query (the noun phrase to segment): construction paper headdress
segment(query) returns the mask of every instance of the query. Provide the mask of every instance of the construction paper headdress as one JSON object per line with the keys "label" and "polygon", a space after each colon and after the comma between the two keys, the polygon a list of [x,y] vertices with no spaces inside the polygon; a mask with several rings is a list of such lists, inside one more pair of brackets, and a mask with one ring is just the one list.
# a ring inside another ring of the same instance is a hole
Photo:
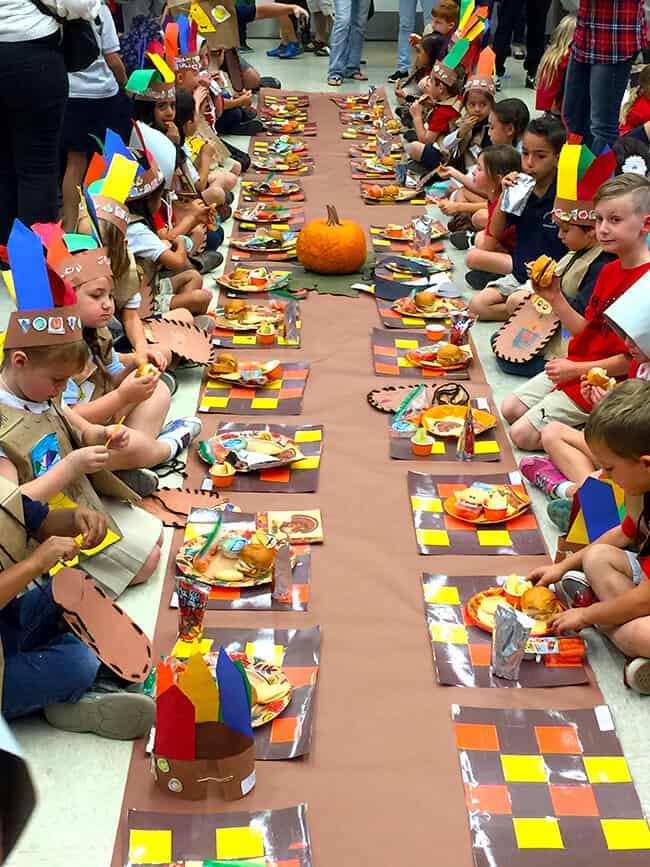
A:
{"label": "construction paper headdress", "polygon": [[198,26],[195,20],[191,20],[182,12],[176,20],[167,24],[164,31],[165,39],[165,53],[169,66],[177,72],[187,69],[200,70],[200,60],[197,37],[198,33]]}
{"label": "construction paper headdress", "polygon": [[650,296],[650,274],[646,273],[619,298],[604,311],[605,318],[614,329],[623,339],[630,338],[646,356],[650,357],[650,306],[647,301]]}
{"label": "construction paper headdress", "polygon": [[127,198],[127,202],[142,198],[158,190],[164,183],[164,176],[151,152],[145,142],[139,122],[134,122],[134,130],[140,146],[132,149],[132,154],[120,140],[120,143],[126,154],[135,156],[138,161],[139,165],[133,184]]}
{"label": "construction paper headdress", "polygon": [[[125,147],[122,152],[123,144],[120,139],[120,151],[112,151],[107,161],[106,147],[103,157],[95,153],[86,174],[80,209],[83,215],[89,219],[93,233],[97,235],[97,240],[101,243],[101,232],[99,218],[111,223],[125,236],[129,217],[129,212],[125,204],[140,166],[133,156]],[[112,137],[119,138],[117,134],[107,129],[107,141],[111,143]]]}
{"label": "construction paper headdress", "polygon": [[146,52],[146,58],[152,63],[152,68],[142,68],[134,70],[127,81],[126,88],[127,93],[137,100],[152,102],[170,101],[175,99],[175,75],[165,60],[158,53]]}
{"label": "construction paper headdress", "polygon": [[[4,349],[21,349],[69,344],[82,340],[82,326],[75,306],[70,305],[71,295],[68,287],[58,278],[51,283],[41,239],[19,221],[15,219],[7,245],[12,281],[18,310],[10,314],[4,345]],[[55,299],[68,306],[55,307]],[[5,280],[8,272],[4,272]]]}
{"label": "construction paper headdress", "polygon": [[597,157],[584,145],[574,141],[570,141],[562,147],[558,164],[556,196],[553,214],[555,221],[564,224],[571,224],[581,226],[593,226],[596,220],[593,199],[600,186],[613,175],[616,167],[616,159],[613,151],[607,149]]}
{"label": "construction paper headdress", "polygon": [[101,246],[93,236],[75,233],[63,234],[63,242],[68,255],[64,256],[53,264],[59,276],[70,283],[75,289],[87,283],[103,279],[112,287],[113,283],[113,276],[107,250]]}
{"label": "construction paper headdress", "polygon": [[164,791],[185,799],[196,800],[207,798],[209,782],[217,783],[224,800],[241,799],[255,787],[255,752],[251,721],[251,688],[241,662],[233,662],[222,646],[218,654],[215,678],[200,652],[190,656],[182,673],[165,661],[158,663],[156,685],[157,698],[154,748],[151,769],[157,786]]}
{"label": "construction paper headdress", "polygon": [[480,54],[476,69],[468,79],[464,87],[465,95],[471,90],[481,90],[488,93],[492,98],[496,94],[495,71],[495,54],[491,47],[486,47]]}
{"label": "construction paper headdress", "polygon": [[486,28],[488,11],[486,7],[475,8],[475,0],[463,0],[460,11],[459,26],[455,34],[456,39],[448,53],[443,60],[436,62],[433,67],[432,75],[441,81],[449,87],[453,87],[459,80],[458,67],[472,57],[471,48],[483,34]]}

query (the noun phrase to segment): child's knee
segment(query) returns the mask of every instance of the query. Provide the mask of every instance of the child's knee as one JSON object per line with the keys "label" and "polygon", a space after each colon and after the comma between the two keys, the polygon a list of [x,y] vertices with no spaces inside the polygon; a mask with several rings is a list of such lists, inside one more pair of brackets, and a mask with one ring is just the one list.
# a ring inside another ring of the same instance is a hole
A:
{"label": "child's knee", "polygon": [[156,543],[141,568],[131,581],[129,586],[131,586],[143,583],[148,580],[156,569],[161,559],[161,547]]}
{"label": "child's knee", "polygon": [[564,423],[556,421],[552,421],[544,427],[541,433],[541,441],[545,451],[548,451],[548,445],[553,445],[563,438],[563,434],[566,427]]}
{"label": "child's knee", "polygon": [[162,382],[158,380],[153,395],[156,401],[157,406],[166,413],[168,410],[171,403],[171,394],[168,387]]}
{"label": "child's knee", "polygon": [[420,160],[424,149],[424,145],[420,142],[415,141],[410,143],[408,147],[408,153],[411,158],[415,160]]}
{"label": "child's knee", "polygon": [[192,269],[186,272],[187,281],[183,291],[190,291],[194,292],[202,289],[202,277],[198,271]]}
{"label": "child's knee", "polygon": [[525,289],[521,289],[514,292],[506,298],[506,308],[510,316],[514,311],[530,294],[529,290]]}
{"label": "child's knee", "polygon": [[479,248],[472,248],[467,251],[465,259],[465,263],[468,270],[482,270],[480,267],[483,251]]}
{"label": "child's knee", "polygon": [[536,451],[541,449],[541,435],[523,416],[512,424],[509,431],[510,437],[514,445],[520,449],[526,451]]}
{"label": "child's knee", "polygon": [[503,416],[509,423],[516,421],[521,415],[521,409],[522,403],[516,395],[512,393],[508,393],[502,401],[500,409]]}

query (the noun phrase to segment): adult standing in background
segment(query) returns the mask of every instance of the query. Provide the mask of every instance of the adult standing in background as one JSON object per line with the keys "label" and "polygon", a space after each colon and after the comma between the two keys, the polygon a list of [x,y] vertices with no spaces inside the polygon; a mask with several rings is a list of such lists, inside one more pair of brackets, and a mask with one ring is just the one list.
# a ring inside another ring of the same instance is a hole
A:
{"label": "adult standing in background", "polygon": [[506,59],[509,55],[514,33],[525,7],[526,35],[526,57],[524,63],[526,74],[526,87],[534,89],[537,71],[545,46],[546,21],[552,0],[516,0],[499,0],[497,26],[494,38],[495,61],[497,81],[504,76]]}
{"label": "adult standing in background", "polygon": [[[0,114],[3,118],[4,131],[0,136],[0,244],[6,243],[12,223],[17,216],[26,224],[56,221],[58,209],[59,147],[68,87],[67,75],[62,53],[60,27],[54,18],[41,12],[30,0],[3,0],[0,4]],[[93,19],[98,13],[101,0],[42,0],[58,17]]]}
{"label": "adult standing in background", "polygon": [[[396,82],[408,75],[411,67],[411,46],[409,40],[410,34],[414,32],[418,0],[399,0],[398,60],[396,71],[387,80],[391,82]],[[420,0],[423,14],[423,26],[426,27],[431,21],[432,10],[440,0]]]}
{"label": "adult standing in background", "polygon": [[647,31],[643,0],[580,0],[576,30],[566,77],[563,111],[564,120],[569,132],[582,136],[585,143],[598,155],[619,136],[619,113],[634,58],[647,44]]}
{"label": "adult standing in background", "polygon": [[334,0],[335,14],[335,19],[330,42],[330,56],[327,83],[331,86],[340,86],[344,78],[360,81],[367,81],[367,76],[360,71],[361,57],[367,25],[370,5],[370,0]]}

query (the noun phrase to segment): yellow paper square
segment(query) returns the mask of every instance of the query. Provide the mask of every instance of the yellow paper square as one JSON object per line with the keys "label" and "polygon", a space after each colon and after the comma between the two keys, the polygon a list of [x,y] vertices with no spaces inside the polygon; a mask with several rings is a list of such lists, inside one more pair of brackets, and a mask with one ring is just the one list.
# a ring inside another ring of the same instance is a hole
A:
{"label": "yellow paper square", "polygon": [[646,819],[600,819],[608,849],[613,850],[650,849],[650,831]]}
{"label": "yellow paper square", "polygon": [[475,454],[495,454],[499,452],[499,446],[497,441],[475,441],[474,448]]}
{"label": "yellow paper square", "polygon": [[395,347],[403,349],[419,349],[419,344],[417,340],[407,339],[395,339]]}
{"label": "yellow paper square", "polygon": [[517,844],[520,849],[563,849],[564,845],[561,834],[558,819],[550,817],[545,818],[513,818],[513,823]]}
{"label": "yellow paper square", "polygon": [[204,653],[209,653],[213,644],[213,639],[202,639],[199,645],[195,642],[186,642],[179,639],[175,644],[171,654],[172,656],[180,658],[187,658],[197,652]]}
{"label": "yellow paper square", "polygon": [[624,757],[583,757],[583,760],[588,779],[590,783],[627,783],[632,781],[631,776],[626,761]]}
{"label": "yellow paper square", "polygon": [[234,345],[255,345],[257,340],[256,335],[233,335],[232,341]]}
{"label": "yellow paper square", "polygon": [[548,779],[547,770],[542,755],[505,755],[501,754],[501,761],[505,780],[508,782],[532,782],[546,783]]}
{"label": "yellow paper square", "polygon": [[436,440],[433,444],[431,453],[440,455],[441,454],[445,454],[446,449],[445,446],[445,442]]}
{"label": "yellow paper square", "polygon": [[477,530],[477,535],[479,543],[482,546],[496,547],[501,546],[507,547],[511,546],[512,542],[511,538],[507,530]]}
{"label": "yellow paper square", "polygon": [[289,224],[283,223],[276,223],[272,224],[271,228],[275,230],[288,231],[290,228]]}
{"label": "yellow paper square", "polygon": [[464,645],[468,644],[468,637],[466,628],[462,625],[458,624],[450,624],[432,623],[429,628],[432,641],[443,643],[448,643],[460,645]]}
{"label": "yellow paper square", "polygon": [[282,666],[285,652],[285,647],[281,645],[277,645],[261,640],[256,642],[247,642],[245,649],[246,656],[251,657],[256,657],[278,666]]}
{"label": "yellow paper square", "polygon": [[370,230],[370,234],[375,235],[379,235],[384,231],[380,228],[376,227],[371,227]]}
{"label": "yellow paper square", "polygon": [[214,380],[210,380],[207,385],[206,392],[219,391],[229,390],[233,385],[230,383],[222,382]]}
{"label": "yellow paper square", "polygon": [[273,391],[280,390],[283,386],[283,379],[277,379],[272,381],[267,385],[263,386],[265,391]]}
{"label": "yellow paper square", "polygon": [[229,401],[229,397],[209,397],[206,395],[201,403],[201,408],[223,408],[227,407]]}
{"label": "yellow paper square", "polygon": [[311,456],[299,460],[294,462],[290,465],[291,469],[298,470],[302,470],[315,469],[319,467],[320,461],[320,456]]}
{"label": "yellow paper square", "polygon": [[423,326],[426,324],[425,320],[420,318],[402,316],[402,320],[404,325],[415,326]]}
{"label": "yellow paper square", "polygon": [[131,864],[167,863],[172,860],[172,832],[168,830],[142,830],[134,829],[130,831],[129,844],[129,860]]}
{"label": "yellow paper square", "polygon": [[297,442],[316,442],[322,440],[322,430],[300,430],[295,433],[294,440]]}
{"label": "yellow paper square", "polygon": [[445,530],[429,529],[424,529],[418,528],[416,531],[416,538],[418,543],[425,546],[437,547],[438,546],[449,546],[450,543],[448,534]]}
{"label": "yellow paper square", "polygon": [[373,241],[374,246],[386,246],[390,247],[391,242],[388,240],[382,239],[378,239]]}
{"label": "yellow paper square", "polygon": [[235,859],[239,860],[263,857],[265,855],[262,831],[248,827],[240,827],[238,828],[230,828],[216,829],[216,858],[222,860]]}
{"label": "yellow paper square", "polygon": [[443,509],[441,500],[438,498],[428,498],[416,496],[411,496],[411,506],[414,511],[422,511],[436,513],[442,513]]}
{"label": "yellow paper square", "polygon": [[400,356],[402,357],[398,357],[397,362],[399,368],[414,368],[417,366],[410,362],[404,357]]}
{"label": "yellow paper square", "polygon": [[445,586],[441,587],[425,587],[425,602],[429,604],[437,604],[460,605],[460,600],[458,588],[454,586]]}
{"label": "yellow paper square", "polygon": [[251,409],[273,409],[277,408],[279,402],[277,398],[254,398],[251,402]]}

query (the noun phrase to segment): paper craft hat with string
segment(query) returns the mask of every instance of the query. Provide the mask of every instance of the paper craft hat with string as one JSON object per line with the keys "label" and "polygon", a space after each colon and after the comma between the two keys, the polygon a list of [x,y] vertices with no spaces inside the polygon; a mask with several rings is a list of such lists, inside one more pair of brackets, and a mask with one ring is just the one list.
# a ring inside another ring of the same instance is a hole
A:
{"label": "paper craft hat with string", "polygon": [[133,126],[139,145],[130,151],[117,135],[114,143],[115,147],[122,147],[121,153],[137,159],[139,166],[131,189],[127,197],[127,202],[137,200],[153,193],[163,185],[165,178],[149,148],[147,146],[139,122],[134,121]]}
{"label": "paper craft hat with string", "polygon": [[459,68],[470,55],[470,48],[485,32],[488,10],[485,6],[476,9],[474,0],[465,0],[461,5],[459,26],[455,34],[456,40],[444,59],[435,63],[432,72],[433,77],[438,79],[451,88],[459,81]]}
{"label": "paper craft hat with string", "polygon": [[190,655],[182,674],[165,660],[157,665],[156,691],[157,689],[155,736],[151,768],[157,787],[168,793],[184,799],[197,800],[207,798],[209,782],[217,783],[224,800],[241,799],[255,787],[255,752],[251,720],[251,687],[241,662],[232,660],[221,646],[216,663],[216,676],[212,674],[201,653]]}
{"label": "paper craft hat with string", "polygon": [[76,233],[64,233],[62,237],[67,254],[52,263],[59,275],[76,289],[88,283],[102,281],[112,289],[114,282],[108,252],[93,235],[87,235]]}
{"label": "paper craft hat with string", "polygon": [[[104,155],[94,154],[86,174],[80,205],[80,215],[89,218],[92,229],[101,245],[102,241],[99,218],[113,224],[125,236],[130,214],[125,203],[140,167],[136,159],[127,151],[128,156],[120,152],[114,152],[108,163]],[[107,130],[107,139],[118,135],[111,130]]]}
{"label": "paper craft hat with string", "polygon": [[495,72],[495,53],[489,46],[481,51],[476,69],[468,79],[464,87],[464,93],[466,94],[471,90],[478,90],[486,92],[493,97],[496,93]]}
{"label": "paper craft hat with string", "polygon": [[[50,282],[42,241],[38,236],[19,221],[15,219],[7,245],[11,276],[17,307],[10,315],[3,349],[22,349],[70,344],[82,340],[82,327],[76,306],[68,304],[70,297],[69,289],[60,279]],[[68,306],[55,307],[55,300]],[[6,280],[8,272],[3,272]]]}
{"label": "paper craft hat with string", "polygon": [[600,186],[613,175],[616,167],[616,159],[613,151],[607,149],[597,157],[584,145],[580,143],[580,139],[571,139],[562,148],[558,164],[556,195],[553,216],[556,222],[581,226],[593,226],[596,220],[593,199]]}
{"label": "paper craft hat with string", "polygon": [[164,29],[165,41],[165,53],[169,66],[177,72],[187,69],[200,70],[200,61],[198,45],[198,26],[195,20],[191,20],[182,12],[176,20],[168,23]]}
{"label": "paper craft hat with string", "polygon": [[152,52],[147,52],[146,57],[152,65],[150,68],[140,68],[133,71],[126,84],[126,92],[136,100],[152,102],[170,101],[175,99],[175,75],[165,60],[159,54]]}
{"label": "paper craft hat with string", "polygon": [[644,355],[650,358],[650,305],[648,301],[650,297],[650,273],[646,273],[612,304],[604,312],[604,317],[617,333],[624,339],[629,338],[641,351]]}

